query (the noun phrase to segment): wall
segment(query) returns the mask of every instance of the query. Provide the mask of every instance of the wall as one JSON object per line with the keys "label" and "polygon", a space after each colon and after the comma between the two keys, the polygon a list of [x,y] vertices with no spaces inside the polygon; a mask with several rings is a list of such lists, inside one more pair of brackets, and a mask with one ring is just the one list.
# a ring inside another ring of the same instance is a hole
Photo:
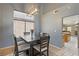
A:
{"label": "wall", "polygon": [[2,35],[2,8],[0,4],[0,47],[1,47]]}
{"label": "wall", "polygon": [[13,15],[13,9],[12,9],[10,4],[0,4],[0,48],[8,47],[12,45],[13,45],[13,36],[12,38],[13,30],[13,25],[12,21]]}
{"label": "wall", "polygon": [[[79,47],[79,31],[78,32],[78,49]],[[79,24],[78,23],[77,29],[79,30]]]}
{"label": "wall", "polygon": [[[52,44],[58,47],[63,47],[64,45],[64,43],[62,37],[62,33],[61,35],[62,31],[62,21],[63,17],[74,15],[78,15],[79,13],[79,4],[68,4],[60,8],[54,9],[58,11],[57,12],[56,14],[53,14],[53,10],[50,11],[42,15],[41,24],[42,32],[46,32],[50,34],[51,38],[51,42],[50,40],[51,44]],[[48,6],[47,9],[49,8]],[[51,4],[51,6],[52,6],[52,5]]]}
{"label": "wall", "polygon": [[36,37],[39,36],[39,32],[41,32],[41,9],[40,11],[41,7],[40,9],[41,5],[40,7],[38,3],[36,6],[36,7],[38,10],[37,14],[34,15],[35,27],[35,31]]}
{"label": "wall", "polygon": [[[11,48],[13,47],[9,47],[12,46],[14,44],[14,40],[12,36],[13,35],[13,23],[12,20],[13,20],[13,9],[19,10],[19,11],[24,11],[19,9],[21,9],[24,7],[20,8],[21,6],[17,5],[17,6],[16,5],[12,5],[12,4],[0,4],[0,55],[6,55],[4,53],[8,54],[8,51],[11,52],[9,51],[10,48],[12,50]],[[36,30],[36,34],[38,34],[40,31],[41,30],[41,27],[40,27],[40,17],[39,14],[38,15],[35,15],[35,30]],[[17,7],[15,8],[15,6]],[[5,51],[7,51],[6,53]],[[6,50],[7,49],[7,50]],[[4,51],[4,52],[3,51]]]}
{"label": "wall", "polygon": [[[41,21],[42,25],[42,32],[44,32],[49,33],[51,38],[50,43],[58,47],[62,47],[63,45],[62,42],[64,42],[60,40],[63,40],[61,35],[62,31],[61,32],[62,28],[62,24],[61,26],[62,22],[61,18],[57,15],[53,15],[52,12],[50,12],[44,15],[43,16]],[[62,45],[60,45],[61,43]]]}
{"label": "wall", "polygon": [[[24,13],[24,4],[0,4],[0,47],[7,47],[13,44],[12,33],[13,35],[13,25],[12,21],[13,13],[13,9],[15,9],[19,11],[23,11]],[[40,15],[38,14],[36,15],[35,16],[35,26],[36,34],[37,34],[41,31],[40,22]],[[4,43],[5,43],[5,44],[4,45]]]}
{"label": "wall", "polygon": [[40,19],[41,19],[39,14],[37,14],[37,16],[36,14],[34,18],[35,22],[35,32],[36,36],[39,36],[38,34],[39,34],[40,31],[41,33],[41,28]]}

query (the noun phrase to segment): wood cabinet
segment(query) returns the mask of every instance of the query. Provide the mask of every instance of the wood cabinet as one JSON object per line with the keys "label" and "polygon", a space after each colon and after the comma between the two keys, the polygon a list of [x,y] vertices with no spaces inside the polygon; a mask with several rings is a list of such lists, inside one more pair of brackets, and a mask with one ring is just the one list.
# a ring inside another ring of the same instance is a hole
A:
{"label": "wood cabinet", "polygon": [[68,42],[70,40],[70,36],[71,36],[69,31],[65,31],[64,33],[63,31],[63,36],[64,42]]}

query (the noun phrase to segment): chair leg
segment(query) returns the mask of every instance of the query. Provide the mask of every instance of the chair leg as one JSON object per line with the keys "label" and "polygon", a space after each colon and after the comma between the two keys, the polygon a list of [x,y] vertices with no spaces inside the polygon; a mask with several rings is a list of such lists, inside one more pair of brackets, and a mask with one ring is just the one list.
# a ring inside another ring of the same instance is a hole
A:
{"label": "chair leg", "polygon": [[34,57],[34,48],[32,48],[32,52],[33,50],[32,54]]}
{"label": "chair leg", "polygon": [[27,55],[28,51],[27,53],[27,49],[24,53]]}
{"label": "chair leg", "polygon": [[40,56],[42,56],[42,52],[40,52]]}
{"label": "chair leg", "polygon": [[19,53],[17,52],[16,51],[15,56],[19,56]]}
{"label": "chair leg", "polygon": [[49,50],[47,48],[47,56],[49,56]]}

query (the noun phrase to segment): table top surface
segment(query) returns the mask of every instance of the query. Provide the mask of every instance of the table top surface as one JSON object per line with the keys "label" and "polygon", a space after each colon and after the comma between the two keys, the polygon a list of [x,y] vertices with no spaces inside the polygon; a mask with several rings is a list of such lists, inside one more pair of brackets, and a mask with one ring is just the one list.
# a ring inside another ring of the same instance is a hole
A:
{"label": "table top surface", "polygon": [[[39,40],[40,40],[40,36],[38,37],[34,35],[33,36],[31,35],[22,35],[19,37],[24,38],[22,39],[28,43],[33,42]],[[47,34],[44,36],[49,36]],[[43,36],[42,34],[41,36]]]}
{"label": "table top surface", "polygon": [[40,37],[34,37],[36,36],[32,37],[30,36],[32,35],[25,35],[20,37],[22,38],[28,43],[36,41],[40,39]]}

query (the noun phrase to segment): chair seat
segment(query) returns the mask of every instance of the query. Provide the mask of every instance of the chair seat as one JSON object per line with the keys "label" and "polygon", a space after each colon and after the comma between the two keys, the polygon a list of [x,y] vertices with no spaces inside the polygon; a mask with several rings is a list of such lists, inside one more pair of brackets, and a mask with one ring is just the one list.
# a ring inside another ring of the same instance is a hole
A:
{"label": "chair seat", "polygon": [[[36,45],[35,44],[34,48],[39,51],[40,51],[40,44]],[[42,52],[48,49],[47,48],[47,47],[43,48],[42,47],[41,52]]]}
{"label": "chair seat", "polygon": [[30,45],[28,44],[24,44],[19,46],[18,47],[19,52],[24,51],[28,49],[30,49]]}
{"label": "chair seat", "polygon": [[19,40],[18,45],[20,45],[27,44],[23,41],[20,41]]}
{"label": "chair seat", "polygon": [[17,37],[17,42],[22,41],[24,41],[22,39],[18,38]]}

